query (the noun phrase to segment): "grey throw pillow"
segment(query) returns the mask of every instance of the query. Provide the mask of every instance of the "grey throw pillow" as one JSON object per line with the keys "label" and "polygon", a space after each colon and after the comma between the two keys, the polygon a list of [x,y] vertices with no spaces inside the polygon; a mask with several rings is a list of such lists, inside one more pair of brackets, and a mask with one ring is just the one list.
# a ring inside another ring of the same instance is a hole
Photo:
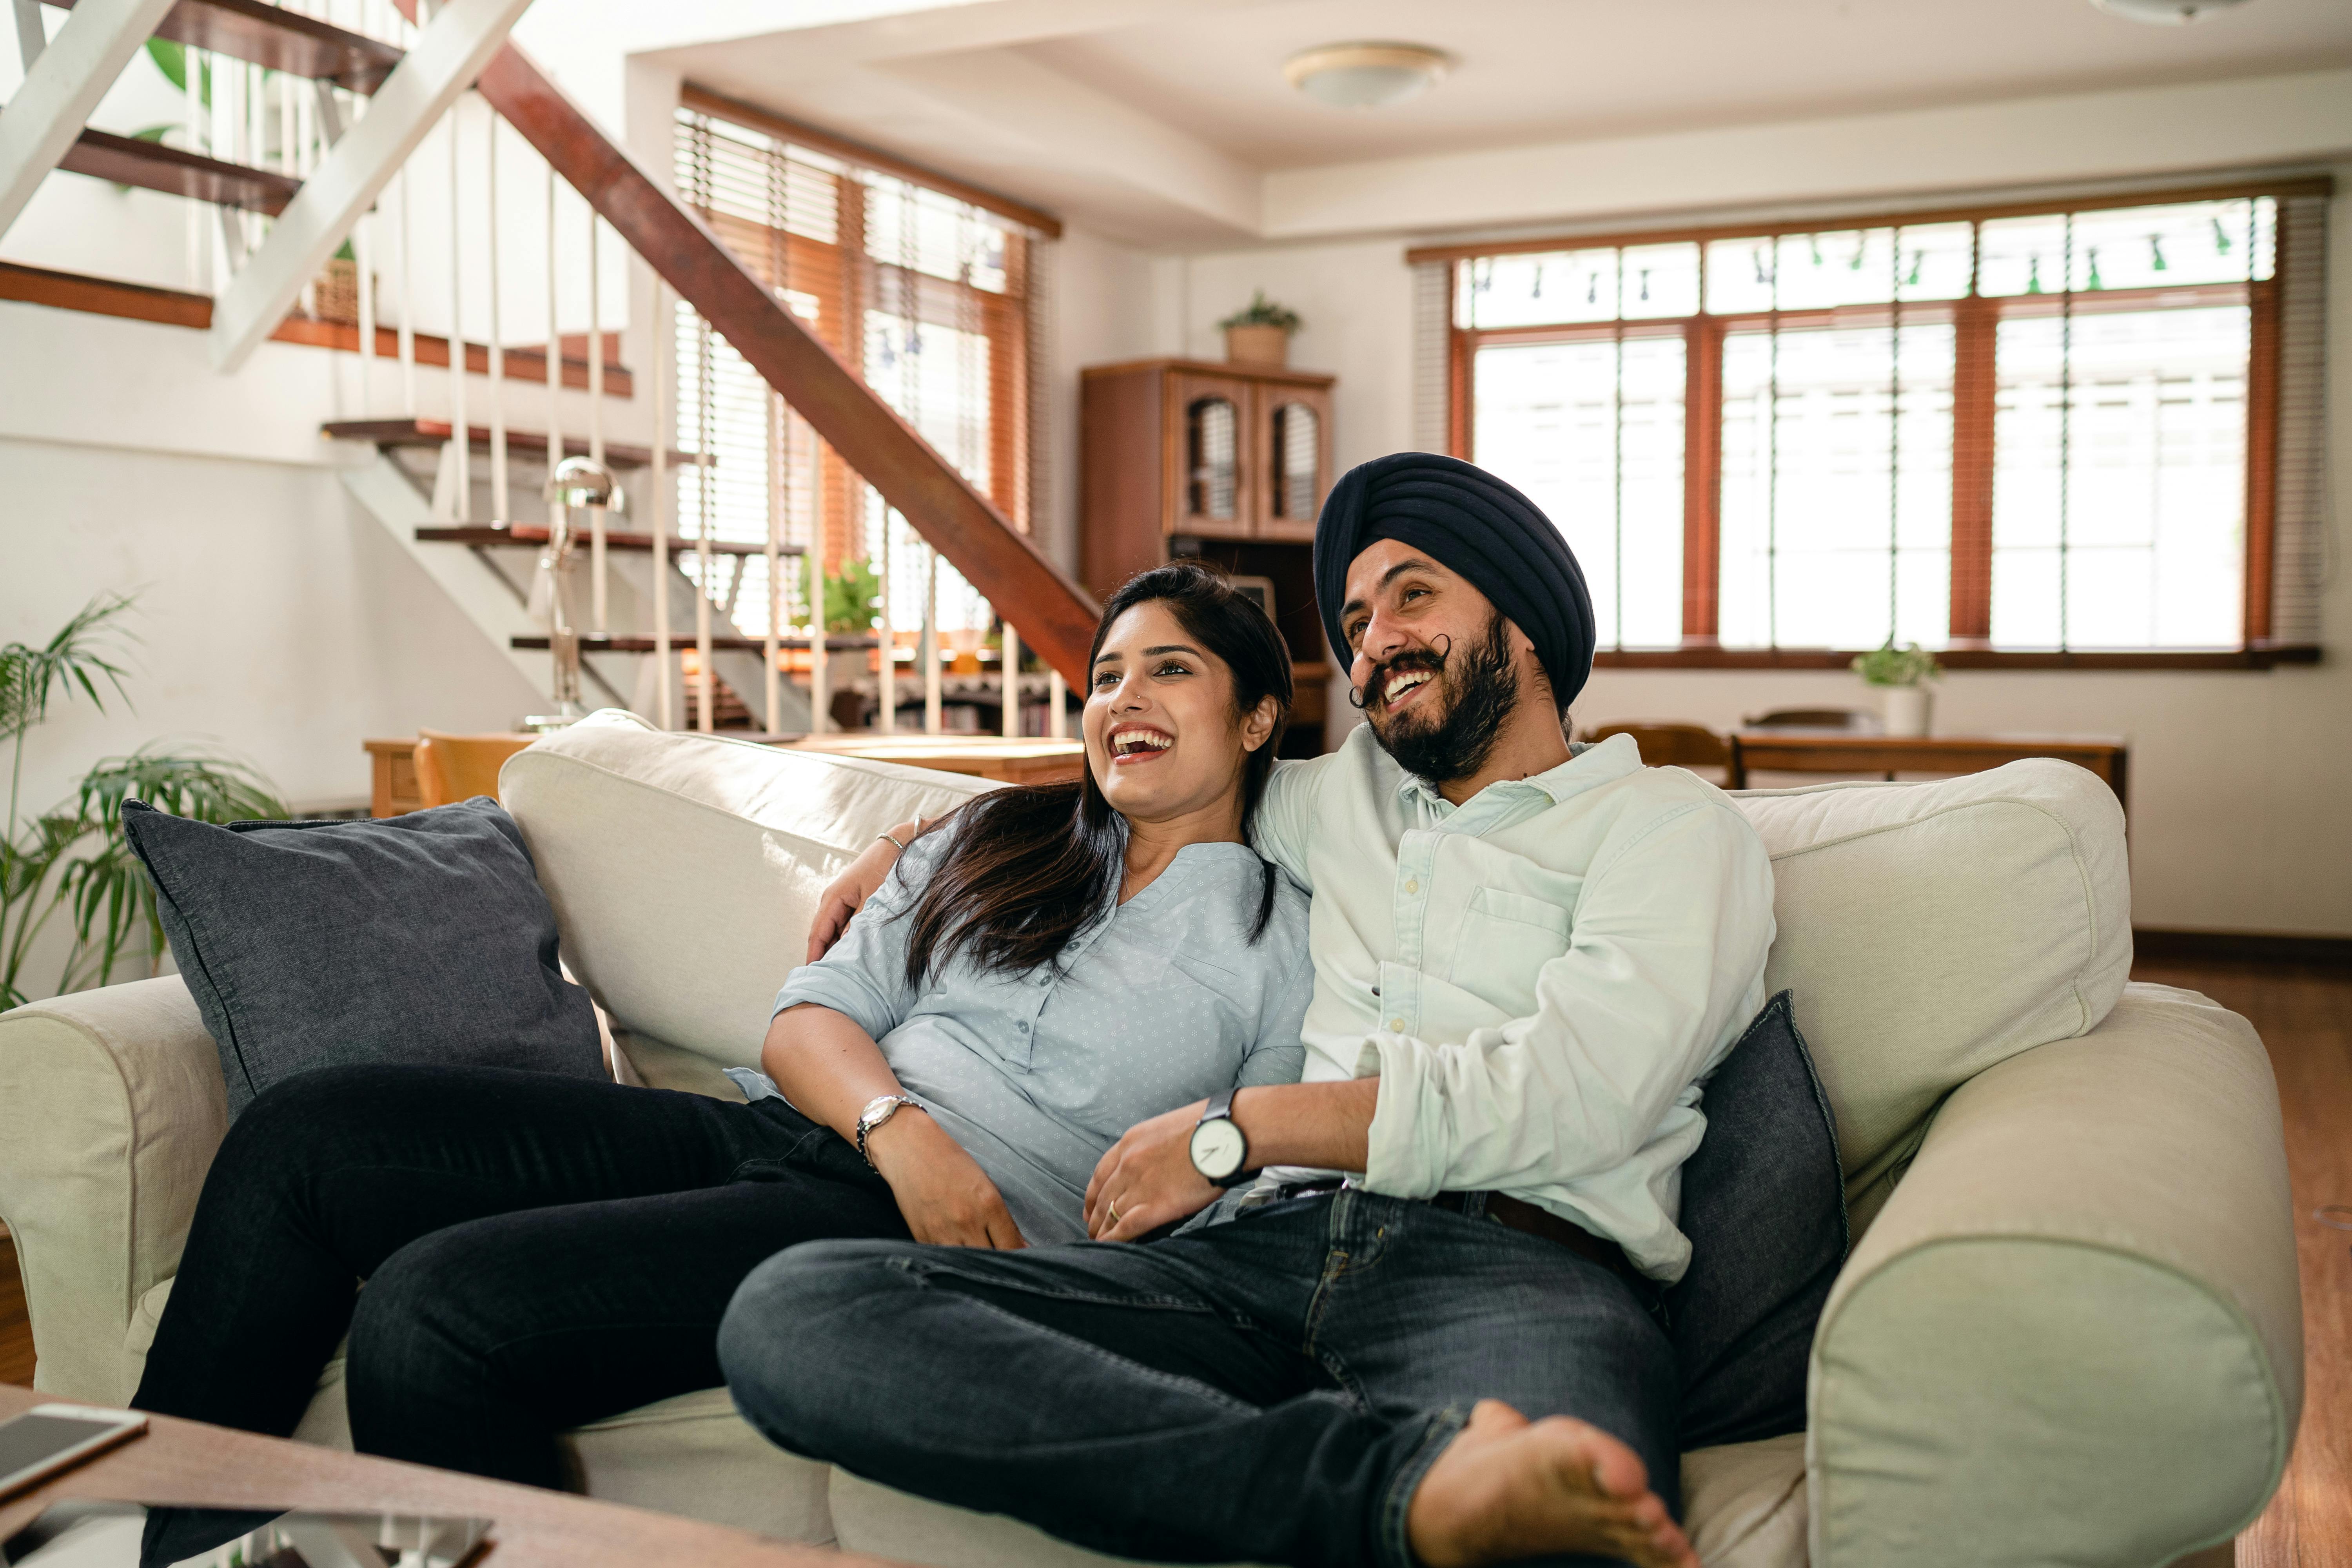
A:
{"label": "grey throw pillow", "polygon": [[1849,1247],[1848,1224],[1834,1121],[1783,991],[1770,999],[1705,1086],[1701,1108],[1707,1119],[1702,1144],[1682,1168],[1680,1225],[1694,1249],[1684,1278],[1664,1293],[1670,1331],[1681,1369],[1680,1446],[1685,1450],[1803,1431],[1807,1424],[1807,1366],[1814,1329]]}
{"label": "grey throw pillow", "polygon": [[130,799],[121,807],[126,837],[152,876],[169,946],[220,1052],[231,1118],[273,1084],[311,1068],[357,1063],[460,1064],[539,1069],[575,1077],[604,1077],[599,1033],[586,992],[560,974],[556,923],[517,825],[493,799],[480,795],[466,802],[376,821],[249,822],[220,826],[178,817]]}

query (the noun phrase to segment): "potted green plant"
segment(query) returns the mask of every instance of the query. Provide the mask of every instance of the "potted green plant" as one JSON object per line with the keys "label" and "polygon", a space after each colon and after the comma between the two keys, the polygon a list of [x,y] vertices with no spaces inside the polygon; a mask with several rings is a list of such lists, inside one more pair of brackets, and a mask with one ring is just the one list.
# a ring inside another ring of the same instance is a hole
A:
{"label": "potted green plant", "polygon": [[1286,365],[1289,336],[1303,324],[1297,312],[1267,300],[1263,289],[1255,290],[1249,306],[1219,322],[1225,334],[1227,357],[1230,362],[1280,366]]}
{"label": "potted green plant", "polygon": [[1897,647],[1891,637],[1883,647],[1856,656],[1850,667],[1865,683],[1881,690],[1885,731],[1889,736],[1919,737],[1928,734],[1932,696],[1926,683],[1940,678],[1943,672],[1933,654],[1912,643]]}
{"label": "potted green plant", "polygon": [[132,602],[116,595],[94,599],[44,646],[12,643],[0,647],[0,738],[10,745],[7,816],[0,839],[0,1010],[29,1001],[27,965],[39,933],[62,911],[70,924],[68,948],[55,989],[61,993],[109,983],[123,960],[138,951],[150,975],[157,971],[166,945],[152,884],[122,836],[120,809],[125,797],[136,797],[162,810],[206,822],[286,817],[287,811],[262,777],[244,764],[197,750],[165,750],[152,745],[96,763],[78,783],[72,798],[38,816],[21,811],[21,782],[27,733],[46,718],[53,697],[82,697],[102,710],[106,688],[123,698],[125,633],[118,623]]}

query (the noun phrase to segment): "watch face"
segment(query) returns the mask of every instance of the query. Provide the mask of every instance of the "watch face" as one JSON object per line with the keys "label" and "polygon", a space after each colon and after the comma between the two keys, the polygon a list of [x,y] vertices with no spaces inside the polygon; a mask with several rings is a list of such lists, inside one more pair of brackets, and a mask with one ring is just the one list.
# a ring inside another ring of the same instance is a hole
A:
{"label": "watch face", "polygon": [[1240,1170],[1246,1152],[1246,1141],[1238,1128],[1227,1118],[1201,1122],[1192,1132],[1190,1144],[1191,1159],[1201,1174],[1213,1182],[1225,1180]]}

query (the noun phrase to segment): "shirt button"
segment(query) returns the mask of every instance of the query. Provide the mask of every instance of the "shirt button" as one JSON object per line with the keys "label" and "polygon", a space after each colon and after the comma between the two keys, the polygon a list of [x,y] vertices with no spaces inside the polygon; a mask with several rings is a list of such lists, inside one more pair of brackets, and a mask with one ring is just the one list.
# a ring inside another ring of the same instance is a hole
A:
{"label": "shirt button", "polygon": [[1389,1027],[1393,1032],[1402,1032],[1404,1027],[1404,1020],[1401,1017],[1390,1019]]}
{"label": "shirt button", "polygon": [[1031,1026],[1026,1020],[1016,1022],[1016,1028],[1019,1032],[1027,1033]]}
{"label": "shirt button", "polygon": [[1417,895],[1419,889],[1419,881],[1415,879],[1407,880],[1404,887],[1404,891],[1409,895]]}

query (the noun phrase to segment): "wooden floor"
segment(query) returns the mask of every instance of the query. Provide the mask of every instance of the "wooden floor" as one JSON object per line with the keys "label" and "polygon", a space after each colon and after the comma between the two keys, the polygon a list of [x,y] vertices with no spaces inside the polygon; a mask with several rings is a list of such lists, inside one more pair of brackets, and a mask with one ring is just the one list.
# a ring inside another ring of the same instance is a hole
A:
{"label": "wooden floor", "polygon": [[34,1354],[25,1297],[16,1261],[13,1241],[0,1232],[0,1383],[30,1384],[34,1369]]}
{"label": "wooden floor", "polygon": [[[2307,1377],[2302,1426],[2284,1480],[2266,1513],[2237,1542],[2237,1568],[2338,1568],[2352,1562],[2352,1231],[2330,1228],[2315,1216],[2325,1205],[2352,1205],[2352,971],[2268,963],[2169,962],[2139,965],[2134,977],[2198,990],[2248,1017],[2262,1034],[2272,1057],[2283,1100],[2302,1269]],[[12,1244],[0,1238],[0,1383],[30,1384],[35,1358]],[[2219,1550],[2196,1560],[2199,1568],[2227,1560]]]}
{"label": "wooden floor", "polygon": [[[2331,1568],[2352,1562],[2352,1230],[2331,1229],[2315,1215],[2325,1205],[2352,1205],[2352,971],[2252,963],[2167,963],[2136,966],[2135,978],[2196,989],[2252,1020],[2269,1048],[2283,1102],[2302,1279],[2306,1373],[2303,1421],[2284,1481],[2264,1515],[2238,1539],[2238,1568]],[[2330,1216],[2352,1223],[2350,1213]]]}

